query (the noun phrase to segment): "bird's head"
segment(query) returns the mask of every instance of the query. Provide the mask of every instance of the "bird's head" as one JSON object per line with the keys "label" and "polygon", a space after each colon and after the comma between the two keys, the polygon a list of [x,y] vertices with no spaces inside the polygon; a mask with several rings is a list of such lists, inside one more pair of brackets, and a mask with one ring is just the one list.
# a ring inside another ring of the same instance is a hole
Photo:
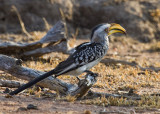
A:
{"label": "bird's head", "polygon": [[120,25],[115,23],[110,23],[112,24],[100,24],[94,27],[91,34],[91,40],[94,40],[96,38],[104,38],[105,36],[105,38],[109,36],[114,33],[119,33],[126,34],[126,30]]}

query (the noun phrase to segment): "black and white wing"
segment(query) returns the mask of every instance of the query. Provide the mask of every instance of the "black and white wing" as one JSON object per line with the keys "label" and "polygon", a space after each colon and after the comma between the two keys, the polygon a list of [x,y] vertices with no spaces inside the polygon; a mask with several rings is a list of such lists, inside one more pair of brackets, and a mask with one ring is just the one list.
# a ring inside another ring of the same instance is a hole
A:
{"label": "black and white wing", "polygon": [[105,55],[106,51],[106,50],[102,44],[98,43],[91,43],[85,42],[87,43],[84,43],[80,45],[75,48],[75,52],[71,55],[64,61],[60,63],[59,64],[54,70],[55,75],[61,75],[68,72],[76,69],[91,62],[103,57]]}

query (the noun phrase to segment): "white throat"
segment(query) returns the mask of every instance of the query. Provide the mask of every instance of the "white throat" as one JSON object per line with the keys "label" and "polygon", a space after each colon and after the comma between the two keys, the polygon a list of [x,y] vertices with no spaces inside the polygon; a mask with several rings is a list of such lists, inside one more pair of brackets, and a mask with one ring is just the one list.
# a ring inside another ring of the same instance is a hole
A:
{"label": "white throat", "polygon": [[91,40],[92,44],[93,42],[97,43],[100,43],[106,45],[110,46],[109,45],[109,39],[107,35],[108,34],[104,32],[106,31],[102,32],[98,34],[93,36]]}

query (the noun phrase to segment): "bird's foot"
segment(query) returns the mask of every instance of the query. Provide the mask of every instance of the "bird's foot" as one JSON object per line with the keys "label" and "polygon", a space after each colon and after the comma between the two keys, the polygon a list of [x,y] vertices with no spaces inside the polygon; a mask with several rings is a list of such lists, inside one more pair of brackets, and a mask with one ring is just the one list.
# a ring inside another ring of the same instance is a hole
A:
{"label": "bird's foot", "polygon": [[79,79],[78,85],[79,87],[83,85],[81,84],[87,84],[87,86],[89,86],[93,85],[96,81],[96,79],[98,75],[97,73],[93,73],[92,71],[86,70],[88,71],[84,71],[87,73],[85,79],[81,79],[81,81],[77,76],[78,81]]}

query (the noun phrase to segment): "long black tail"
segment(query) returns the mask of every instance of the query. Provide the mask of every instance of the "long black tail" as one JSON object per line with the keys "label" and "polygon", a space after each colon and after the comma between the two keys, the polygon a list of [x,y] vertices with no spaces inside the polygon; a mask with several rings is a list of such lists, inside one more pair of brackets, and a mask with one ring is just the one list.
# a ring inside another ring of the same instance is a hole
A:
{"label": "long black tail", "polygon": [[14,95],[17,94],[22,91],[32,86],[38,82],[50,76],[55,73],[54,70],[54,69],[40,76],[35,78],[35,79],[31,81],[26,84],[23,85],[14,91],[9,93],[10,95]]}

